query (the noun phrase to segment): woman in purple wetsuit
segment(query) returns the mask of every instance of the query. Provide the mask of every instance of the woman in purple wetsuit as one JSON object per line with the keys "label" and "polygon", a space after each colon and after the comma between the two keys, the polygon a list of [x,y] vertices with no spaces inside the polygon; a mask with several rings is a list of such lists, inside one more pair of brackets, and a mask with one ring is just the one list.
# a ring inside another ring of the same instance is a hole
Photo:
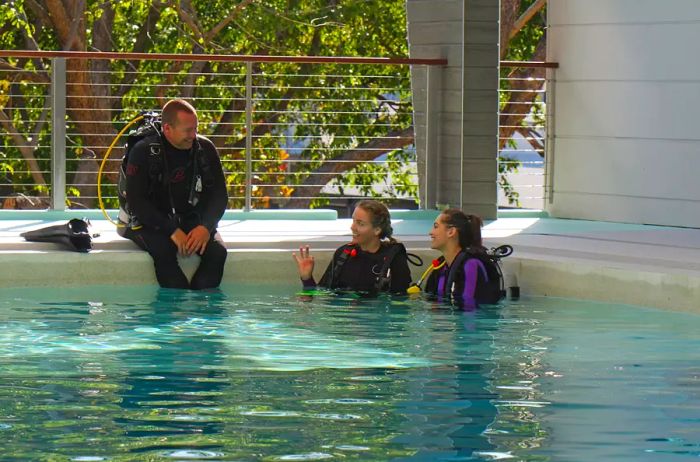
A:
{"label": "woman in purple wetsuit", "polygon": [[491,270],[492,263],[489,259],[482,244],[481,231],[482,219],[475,215],[468,215],[457,209],[447,209],[441,213],[435,221],[430,232],[431,248],[442,252],[442,257],[433,263],[434,269],[426,283],[426,292],[435,296],[440,300],[448,301],[467,309],[474,309],[481,303],[496,303],[502,297],[497,273]]}

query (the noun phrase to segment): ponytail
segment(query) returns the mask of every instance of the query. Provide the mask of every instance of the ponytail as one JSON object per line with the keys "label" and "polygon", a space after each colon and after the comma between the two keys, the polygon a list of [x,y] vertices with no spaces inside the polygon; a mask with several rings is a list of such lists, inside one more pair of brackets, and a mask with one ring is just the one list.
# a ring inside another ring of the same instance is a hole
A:
{"label": "ponytail", "polygon": [[468,215],[458,209],[445,209],[441,214],[445,217],[444,221],[447,225],[455,227],[458,232],[458,236],[459,246],[463,249],[483,250],[483,246],[481,233],[481,229],[483,222],[479,216],[475,215]]}

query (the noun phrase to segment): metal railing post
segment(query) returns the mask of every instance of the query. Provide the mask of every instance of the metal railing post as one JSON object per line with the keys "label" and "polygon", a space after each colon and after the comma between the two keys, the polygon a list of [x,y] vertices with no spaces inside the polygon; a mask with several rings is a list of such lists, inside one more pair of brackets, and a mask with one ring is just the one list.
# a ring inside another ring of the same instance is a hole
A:
{"label": "metal railing post", "polygon": [[51,85],[52,139],[51,144],[51,210],[66,210],[66,204],[66,58],[52,58]]}
{"label": "metal railing post", "polygon": [[545,109],[545,140],[544,197],[544,204],[545,208],[553,203],[554,183],[555,145],[555,76],[556,69],[546,69],[545,86],[545,98],[546,102]]}
{"label": "metal railing post", "polygon": [[249,60],[246,64],[246,105],[245,114],[246,118],[245,125],[246,131],[245,154],[245,205],[244,210],[247,212],[251,210],[252,198],[252,113],[253,109],[252,98],[252,83],[253,63]]}
{"label": "metal railing post", "polygon": [[429,114],[431,101],[430,94],[430,66],[424,66],[425,70],[425,107],[424,111],[425,143],[425,156],[423,178],[425,179],[424,192],[424,196],[421,201],[420,207],[423,209],[430,209],[432,194],[433,182],[431,178],[432,164],[430,157],[430,127],[431,127]]}

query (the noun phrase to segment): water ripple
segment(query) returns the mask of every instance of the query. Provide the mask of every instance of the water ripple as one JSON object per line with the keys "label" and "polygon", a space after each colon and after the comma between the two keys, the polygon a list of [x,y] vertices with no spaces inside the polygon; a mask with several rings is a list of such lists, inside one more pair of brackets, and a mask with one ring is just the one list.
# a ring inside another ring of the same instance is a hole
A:
{"label": "water ripple", "polygon": [[276,460],[293,461],[322,460],[331,459],[335,457],[331,454],[319,452],[310,452],[312,453],[298,454],[293,454],[281,456],[277,457]]}
{"label": "water ripple", "polygon": [[302,415],[301,413],[293,411],[245,411],[240,413],[243,415],[248,416],[271,417],[297,417]]}
{"label": "water ripple", "polygon": [[223,457],[223,453],[209,451],[197,450],[176,450],[162,453],[163,456],[171,458],[184,459],[211,459],[216,458]]}
{"label": "water ripple", "polygon": [[347,404],[351,405],[362,404],[373,404],[374,401],[366,399],[341,398],[340,398],[334,399],[323,399],[307,400],[303,403],[310,404]]}

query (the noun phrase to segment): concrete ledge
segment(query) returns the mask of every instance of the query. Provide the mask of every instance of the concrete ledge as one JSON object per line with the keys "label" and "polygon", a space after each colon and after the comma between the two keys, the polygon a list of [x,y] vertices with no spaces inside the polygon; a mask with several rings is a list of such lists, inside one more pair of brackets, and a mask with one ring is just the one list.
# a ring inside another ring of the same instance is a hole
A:
{"label": "concrete ledge", "polygon": [[498,218],[549,218],[549,214],[545,210],[531,209],[499,209],[498,214]]}
{"label": "concrete ledge", "polygon": [[318,209],[300,210],[278,210],[272,209],[270,210],[253,210],[246,212],[242,210],[226,210],[222,219],[225,220],[335,220],[339,218],[335,210]]}
{"label": "concrete ledge", "polygon": [[390,211],[392,220],[394,221],[399,220],[417,220],[426,221],[432,223],[437,217],[441,212],[437,210],[394,210],[396,209]]}
{"label": "concrete ledge", "polygon": [[[700,275],[693,273],[676,273],[610,266],[578,259],[560,260],[529,258],[519,258],[512,256],[503,261],[506,286],[519,285],[522,295],[539,295],[582,299],[638,305],[700,314]],[[0,266],[10,270],[0,281],[0,287],[44,287],[121,284],[128,285],[156,284],[151,259],[146,253],[138,250],[128,251],[108,251],[100,250],[85,254],[62,251],[0,251]],[[264,281],[292,284],[298,280],[290,249],[230,249],[224,275],[224,283],[257,283]],[[425,264],[422,268],[412,267],[413,279],[417,279],[436,255],[433,250],[410,248],[411,252],[420,256]],[[317,265],[315,275],[319,278],[332,256],[332,249],[314,251]],[[196,268],[197,256],[181,260],[185,273],[191,275]]]}
{"label": "concrete ledge", "polygon": [[[228,209],[224,214],[223,220],[337,220],[338,216],[336,210],[322,209],[294,210],[257,210],[245,211]],[[105,220],[104,213],[98,209],[87,209],[85,210],[68,210],[64,211],[48,210],[0,210],[0,220],[38,220],[47,221],[68,220],[72,218],[81,218],[93,220]],[[114,221],[118,215],[118,210],[108,209],[107,213]]]}
{"label": "concrete ledge", "polygon": [[[565,297],[639,305],[700,314],[700,230],[575,220],[559,220],[515,213],[513,218],[501,218],[485,225],[484,232],[487,247],[506,243],[513,245],[516,253],[503,261],[507,286],[518,285],[523,294]],[[19,237],[20,232],[66,221],[66,214],[52,215],[42,212],[35,218],[23,211],[23,219],[0,220],[0,264],[3,269],[0,287],[46,287],[115,284],[135,285],[156,284],[150,257],[131,242],[117,236],[114,226],[104,220],[93,220],[93,229],[101,235],[94,240],[94,250],[88,254],[69,252],[55,244],[26,242]],[[297,282],[296,268],[290,254],[301,245],[310,244],[317,261],[316,277],[326,266],[334,249],[350,240],[350,219],[282,220],[225,220],[218,226],[230,253],[223,278],[226,283],[266,282],[292,284]],[[413,211],[392,211],[394,229],[399,240],[424,260],[424,268],[412,268],[413,279],[417,279],[437,253],[429,249],[428,233],[437,212]],[[183,260],[184,271],[191,274],[197,266],[196,257]],[[275,211],[268,217],[280,217]],[[57,220],[47,222],[47,215]]]}
{"label": "concrete ledge", "polygon": [[[337,211],[328,209],[289,210],[271,209],[267,210],[252,210],[247,212],[242,210],[226,210],[222,219],[223,220],[338,220]],[[81,218],[93,220],[106,220],[102,210],[87,209],[85,210],[68,210],[64,211],[46,210],[0,210],[0,220],[30,220],[51,221],[68,220],[72,218]],[[440,213],[436,210],[411,210],[395,209],[390,211],[393,219],[432,220]],[[521,211],[515,216],[542,216],[542,211]],[[117,210],[110,209],[105,211],[113,220],[119,215]],[[513,212],[504,212],[510,216]]]}
{"label": "concrete ledge", "polygon": [[[107,251],[101,250],[84,253],[55,251],[0,251],[0,265],[5,268],[11,268],[0,281],[0,287],[44,287],[102,285],[132,285],[157,284],[151,258],[147,253],[139,250],[125,251]],[[224,273],[223,283],[259,283],[264,281],[272,283],[292,284],[298,281],[296,266],[292,257],[292,251],[287,249],[250,249],[229,250]],[[313,252],[316,262],[315,276],[319,279],[333,255],[334,250],[317,250]],[[180,258],[181,268],[190,277],[196,269],[199,257]],[[425,250],[416,252],[428,265],[435,255],[433,251]],[[418,270],[412,267],[412,273],[417,274]]]}
{"label": "concrete ledge", "polygon": [[684,274],[628,268],[613,267],[579,260],[571,261],[556,261],[525,258],[516,258],[504,264],[507,277],[514,277],[524,294],[571,298],[645,306],[676,311],[690,312],[700,314],[700,276],[694,273]]}

